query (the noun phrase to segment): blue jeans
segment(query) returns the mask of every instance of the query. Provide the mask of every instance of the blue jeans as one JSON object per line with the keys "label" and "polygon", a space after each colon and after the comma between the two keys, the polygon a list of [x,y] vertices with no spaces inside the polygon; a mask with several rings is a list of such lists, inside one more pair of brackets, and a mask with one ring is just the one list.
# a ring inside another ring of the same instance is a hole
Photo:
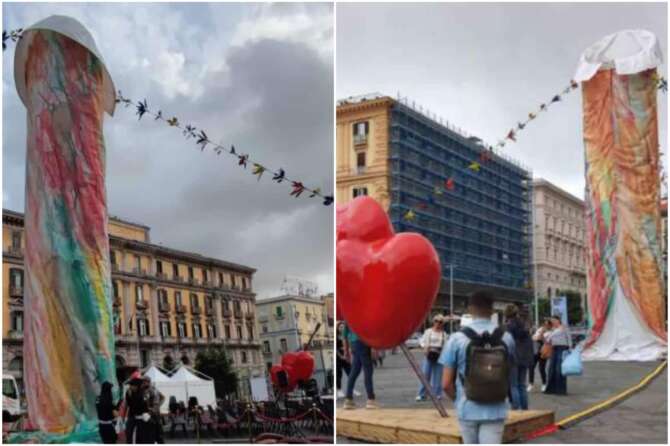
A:
{"label": "blue jeans", "polygon": [[[442,394],[442,388],[441,384],[443,369],[443,365],[436,361],[433,362],[424,357],[422,365],[422,372],[431,386],[432,390],[436,397],[440,397]],[[421,382],[419,387],[418,396],[424,399],[426,391],[422,382]]]}
{"label": "blue jeans", "polygon": [[471,421],[463,420],[459,419],[460,432],[464,444],[501,444],[502,442],[504,430],[504,420],[493,420]]}
{"label": "blue jeans", "polygon": [[526,383],[528,367],[524,366],[514,365],[510,367],[510,375],[509,379],[510,383],[511,405],[513,410],[528,410],[528,397]]}
{"label": "blue jeans", "polygon": [[352,399],[355,383],[362,369],[364,373],[364,383],[368,399],[374,400],[375,398],[373,387],[373,382],[372,378],[373,370],[371,351],[370,347],[369,347],[359,340],[358,340],[351,343],[352,363],[351,370],[348,376],[347,384],[346,397],[348,399]]}

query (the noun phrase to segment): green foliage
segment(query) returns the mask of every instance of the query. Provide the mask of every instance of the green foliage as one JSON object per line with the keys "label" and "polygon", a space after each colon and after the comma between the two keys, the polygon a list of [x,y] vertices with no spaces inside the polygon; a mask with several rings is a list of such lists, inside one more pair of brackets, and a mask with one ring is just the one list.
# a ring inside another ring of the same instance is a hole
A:
{"label": "green foliage", "polygon": [[232,366],[232,362],[228,356],[226,349],[222,346],[210,346],[204,351],[198,353],[195,360],[195,369],[213,378],[215,385],[215,392],[218,398],[225,395],[237,393],[238,382],[238,378],[236,373]]}
{"label": "green foliage", "polygon": [[170,356],[169,355],[164,358],[162,366],[164,370],[169,371],[171,371],[176,365],[174,359]]}
{"label": "green foliage", "polygon": [[584,311],[581,305],[581,296],[579,293],[572,291],[562,291],[561,294],[566,296],[567,302],[568,320],[570,325],[575,325],[581,323],[583,320],[584,315]]}

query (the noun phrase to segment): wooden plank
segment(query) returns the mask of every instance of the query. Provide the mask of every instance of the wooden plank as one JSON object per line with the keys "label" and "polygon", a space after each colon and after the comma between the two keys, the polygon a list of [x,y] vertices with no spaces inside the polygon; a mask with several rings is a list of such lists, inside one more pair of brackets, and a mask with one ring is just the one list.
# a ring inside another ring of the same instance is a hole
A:
{"label": "wooden plank", "polygon": [[[461,439],[457,417],[442,418],[434,409],[399,409],[383,408],[374,410],[358,409],[337,411],[337,434],[341,436],[374,443],[408,443],[412,444],[421,443],[433,444],[440,443],[461,443]],[[503,438],[504,442],[511,442],[521,439],[526,435],[548,425],[554,423],[554,415],[553,411],[530,410],[532,411],[510,411],[507,419]]]}

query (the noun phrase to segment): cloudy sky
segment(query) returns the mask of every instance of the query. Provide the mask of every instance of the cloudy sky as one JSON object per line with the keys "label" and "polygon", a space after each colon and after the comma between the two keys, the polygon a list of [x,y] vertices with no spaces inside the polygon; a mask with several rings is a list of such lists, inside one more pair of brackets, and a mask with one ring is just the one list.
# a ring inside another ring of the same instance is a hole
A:
{"label": "cloudy sky", "polygon": [[[372,92],[406,96],[439,116],[492,144],[503,138],[511,126],[565,87],[573,76],[582,50],[606,35],[622,29],[641,28],[655,33],[667,59],[667,5],[662,3],[650,4],[479,4],[337,4],[337,28],[336,81],[338,98]],[[550,112],[533,121],[519,137],[517,143],[505,148],[507,154],[531,168],[535,177],[546,178],[579,197],[583,197],[584,179],[581,115],[581,92],[573,91],[562,103],[552,105]],[[662,93],[658,95],[661,150],[667,151],[667,95]],[[667,63],[658,70],[667,78]]]}
{"label": "cloudy sky", "polygon": [[[24,28],[52,14],[70,15],[84,24],[94,37],[116,85],[128,98],[147,99],[149,104],[207,131],[211,139],[234,145],[266,165],[284,168],[289,176],[329,194],[333,192],[333,6],[326,4],[239,5],[235,4],[4,4],[3,9],[3,29]],[[139,124],[132,109],[117,108],[114,118],[106,117],[107,173],[108,206],[110,214],[151,226],[152,242],[257,267],[254,287],[260,299],[278,294],[285,274],[317,282],[320,292],[333,292],[333,207],[325,207],[316,199],[289,197],[290,185],[273,183],[265,176],[259,183],[251,173],[240,168],[232,157],[203,153],[181,137],[181,132],[145,118]],[[13,85],[13,50],[3,54],[3,208],[24,211],[26,114]]]}

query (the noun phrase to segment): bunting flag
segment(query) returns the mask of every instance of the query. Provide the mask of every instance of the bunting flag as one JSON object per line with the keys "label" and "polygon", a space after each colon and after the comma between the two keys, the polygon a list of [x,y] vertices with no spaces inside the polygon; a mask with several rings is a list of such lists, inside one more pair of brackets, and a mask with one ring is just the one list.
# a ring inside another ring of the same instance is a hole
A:
{"label": "bunting flag", "polygon": [[7,49],[7,41],[11,41],[15,43],[21,38],[23,31],[22,27],[18,29],[14,30],[8,32],[3,30],[2,35],[2,41],[3,51]]}
{"label": "bunting flag", "polygon": [[[146,115],[153,116],[153,121],[164,121],[168,126],[182,129],[182,134],[187,140],[194,139],[197,147],[202,151],[209,148],[217,155],[227,153],[236,157],[238,166],[246,169],[249,163],[253,166],[251,173],[260,181],[266,171],[272,172],[272,180],[278,183],[288,180],[291,184],[291,191],[289,195],[295,197],[300,197],[304,191],[309,192],[308,198],[321,198],[323,206],[330,206],[334,200],[333,195],[324,195],[320,188],[308,188],[302,182],[288,178],[284,169],[280,168],[275,171],[252,159],[249,154],[239,154],[233,144],[228,150],[223,144],[214,143],[204,130],[189,124],[182,124],[176,116],[166,119],[161,110],[153,112],[150,108],[146,99],[135,101],[123,96],[120,90],[115,101],[127,108],[134,104],[136,115],[140,121]],[[12,39],[11,34],[5,40]]]}
{"label": "bunting flag", "polygon": [[452,178],[448,178],[445,184],[447,190],[453,191],[454,189],[454,179]]}

